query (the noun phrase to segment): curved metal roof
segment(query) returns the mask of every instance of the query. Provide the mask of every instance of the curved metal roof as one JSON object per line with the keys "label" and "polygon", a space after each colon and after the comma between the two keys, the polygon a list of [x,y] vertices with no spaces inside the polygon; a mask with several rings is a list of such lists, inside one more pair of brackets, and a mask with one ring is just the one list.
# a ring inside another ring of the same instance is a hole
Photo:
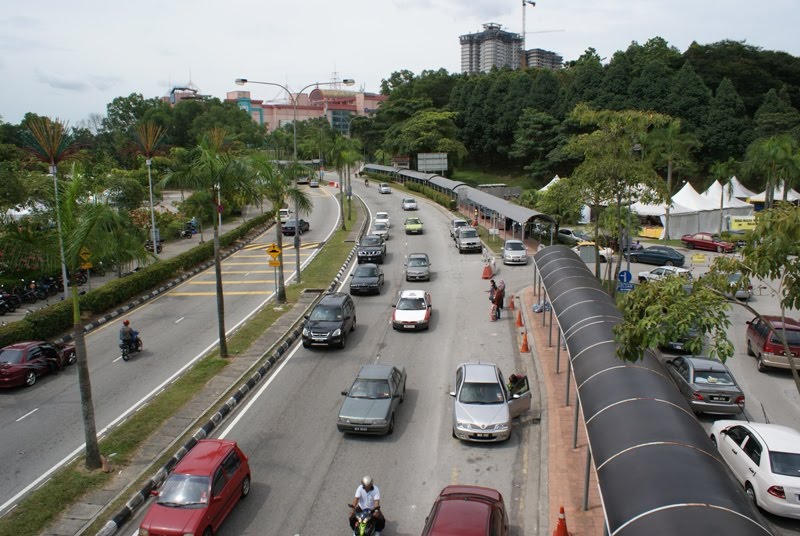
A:
{"label": "curved metal roof", "polygon": [[400,177],[409,178],[419,181],[423,183],[427,183],[430,179],[438,175],[423,172],[405,169],[400,169],[397,173]]}
{"label": "curved metal roof", "polygon": [[495,212],[516,222],[523,224],[534,219],[544,219],[548,221],[553,221],[551,217],[545,214],[511,202],[470,186],[467,186],[463,188],[459,188],[459,197],[465,197],[474,203],[490,209]]}
{"label": "curved metal roof", "polygon": [[455,192],[459,188],[463,187],[467,187],[466,183],[455,181],[438,175],[431,178],[428,182],[436,186]]}
{"label": "curved metal roof", "polygon": [[683,534],[719,534],[760,535],[771,534],[760,514],[728,472],[716,449],[653,353],[645,351],[640,362],[628,363],[617,358],[613,327],[622,321],[621,312],[591,272],[573,251],[563,246],[552,246],[540,250],[534,258],[554,314],[564,334],[586,428],[589,446],[595,466],[607,525],[611,535],[652,536]]}

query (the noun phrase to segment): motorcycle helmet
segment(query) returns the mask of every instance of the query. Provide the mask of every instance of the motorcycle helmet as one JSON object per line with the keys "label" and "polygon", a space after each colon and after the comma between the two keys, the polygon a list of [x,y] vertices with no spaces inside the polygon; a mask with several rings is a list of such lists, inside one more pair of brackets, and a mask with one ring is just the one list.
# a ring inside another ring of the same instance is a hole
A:
{"label": "motorcycle helmet", "polygon": [[362,485],[365,487],[371,486],[373,482],[371,477],[369,475],[365,475],[361,480]]}
{"label": "motorcycle helmet", "polygon": [[123,322],[124,327],[125,326],[129,326],[130,323],[129,320],[125,319]]}

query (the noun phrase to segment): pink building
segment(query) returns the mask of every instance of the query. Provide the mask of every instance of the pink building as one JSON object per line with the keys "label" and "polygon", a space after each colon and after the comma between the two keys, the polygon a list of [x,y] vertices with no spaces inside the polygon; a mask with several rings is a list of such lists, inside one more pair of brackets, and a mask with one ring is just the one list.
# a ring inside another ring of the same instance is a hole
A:
{"label": "pink building", "polygon": [[[326,117],[334,129],[343,133],[347,132],[349,122],[353,116],[366,116],[374,113],[387,96],[377,94],[335,89],[324,89],[317,87],[307,94],[294,94],[297,101],[297,120],[302,121],[322,117]],[[263,100],[251,99],[251,91],[232,91],[227,93],[226,101],[236,102],[239,107],[248,112],[255,122],[266,126],[269,133],[291,122],[294,117],[294,108],[290,100],[284,103],[263,102]]]}

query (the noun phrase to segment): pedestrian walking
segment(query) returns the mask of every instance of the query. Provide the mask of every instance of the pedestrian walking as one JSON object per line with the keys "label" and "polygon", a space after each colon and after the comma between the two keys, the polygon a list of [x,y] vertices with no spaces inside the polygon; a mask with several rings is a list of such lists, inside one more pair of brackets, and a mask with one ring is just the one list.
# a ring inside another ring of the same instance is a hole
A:
{"label": "pedestrian walking", "polygon": [[496,321],[497,317],[496,298],[496,294],[498,288],[494,279],[491,279],[490,282],[489,294],[490,308],[490,321]]}
{"label": "pedestrian walking", "polygon": [[495,316],[495,320],[499,320],[501,312],[503,305],[505,294],[505,284],[501,280],[501,284],[497,286],[497,288],[494,293]]}

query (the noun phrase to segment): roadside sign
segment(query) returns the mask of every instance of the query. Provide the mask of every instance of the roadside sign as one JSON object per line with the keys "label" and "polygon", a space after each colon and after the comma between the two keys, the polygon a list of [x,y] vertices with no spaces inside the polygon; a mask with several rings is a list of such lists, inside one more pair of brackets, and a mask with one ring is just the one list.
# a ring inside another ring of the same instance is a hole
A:
{"label": "roadside sign", "polygon": [[268,265],[272,267],[280,267],[281,265],[280,260],[274,259],[276,260],[270,260],[268,261]]}
{"label": "roadside sign", "polygon": [[[629,284],[631,282],[632,278],[631,272],[630,272],[626,270],[622,270],[621,272],[620,270],[618,277],[619,281],[625,284]],[[629,290],[633,289],[631,284],[631,289],[627,289]]]}
{"label": "roadside sign", "polygon": [[79,257],[84,261],[88,261],[91,255],[91,254],[90,250],[86,247],[85,246],[80,249],[79,253]]}
{"label": "roadside sign", "polygon": [[80,264],[80,268],[84,270],[88,270],[92,268],[93,266],[94,265],[90,262],[83,262]]}
{"label": "roadside sign", "polygon": [[694,264],[705,264],[707,261],[707,257],[705,254],[701,253],[696,253],[691,256],[691,262]]}
{"label": "roadside sign", "polygon": [[274,243],[271,243],[267,248],[267,252],[273,259],[277,259],[277,258],[281,253],[282,250]]}
{"label": "roadside sign", "polygon": [[634,287],[633,283],[627,282],[620,282],[617,287],[617,291],[624,292],[633,291]]}

